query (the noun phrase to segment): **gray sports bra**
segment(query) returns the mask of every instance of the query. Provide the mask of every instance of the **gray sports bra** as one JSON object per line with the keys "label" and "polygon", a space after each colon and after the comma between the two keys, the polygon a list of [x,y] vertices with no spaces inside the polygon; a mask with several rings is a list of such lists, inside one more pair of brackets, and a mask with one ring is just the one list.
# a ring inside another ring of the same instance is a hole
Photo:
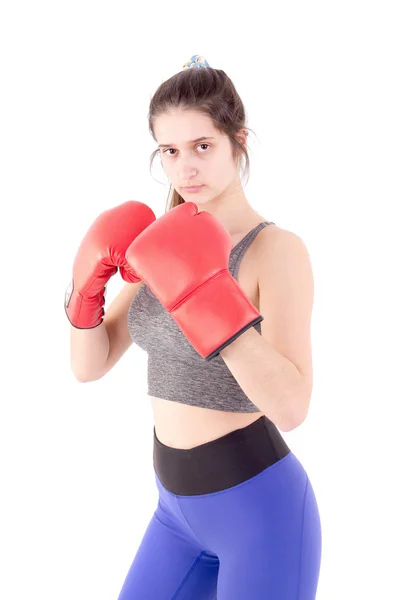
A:
{"label": "gray sports bra", "polygon": [[[149,395],[168,400],[185,404],[223,411],[244,413],[259,412],[259,408],[254,405],[244,393],[219,354],[209,361],[204,360],[194,349],[174,320],[155,296],[147,285],[143,284],[134,297],[128,311],[128,327],[132,340],[148,354],[147,382]],[[231,251],[229,262],[229,272],[237,280],[238,269],[245,253],[261,229],[274,222],[263,221],[251,230]],[[261,335],[261,324],[257,323],[254,327]]]}

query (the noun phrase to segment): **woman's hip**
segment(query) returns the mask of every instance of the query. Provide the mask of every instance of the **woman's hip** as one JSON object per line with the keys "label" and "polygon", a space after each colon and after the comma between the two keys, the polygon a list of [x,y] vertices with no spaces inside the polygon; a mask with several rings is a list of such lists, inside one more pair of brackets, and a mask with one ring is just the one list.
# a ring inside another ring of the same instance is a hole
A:
{"label": "woman's hip", "polygon": [[267,417],[263,416],[247,426],[233,431],[215,440],[187,449],[179,449],[167,446],[158,439],[154,427],[153,432],[153,459],[154,469],[158,479],[164,488],[175,495],[190,496],[214,493],[240,484],[252,478],[279,461],[290,453],[290,449],[277,428]]}

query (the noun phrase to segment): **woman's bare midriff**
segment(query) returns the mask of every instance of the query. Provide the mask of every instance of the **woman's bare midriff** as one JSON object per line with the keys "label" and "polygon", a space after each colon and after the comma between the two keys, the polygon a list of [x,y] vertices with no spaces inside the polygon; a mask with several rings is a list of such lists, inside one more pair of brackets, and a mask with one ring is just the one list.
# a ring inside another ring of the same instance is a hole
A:
{"label": "woman's bare midriff", "polygon": [[173,448],[188,449],[216,439],[235,430],[246,426],[261,417],[263,413],[236,413],[220,411],[182,404],[150,396],[151,404],[153,409],[155,429],[158,439],[164,444]]}
{"label": "woman's bare midriff", "polygon": [[[261,417],[263,412],[239,413],[221,411],[184,404],[150,396],[154,417],[154,423],[157,437],[164,444],[173,448],[188,449],[212,441],[237,429],[245,427]],[[266,235],[266,230],[272,227],[276,229],[276,225],[271,225],[261,230],[246,252],[240,265],[238,275],[238,282],[254,305],[259,309],[258,282],[256,264],[257,240],[260,244],[259,236]],[[233,240],[233,245],[237,244],[245,235],[245,233]],[[263,220],[261,216],[258,221],[248,227],[247,232]]]}

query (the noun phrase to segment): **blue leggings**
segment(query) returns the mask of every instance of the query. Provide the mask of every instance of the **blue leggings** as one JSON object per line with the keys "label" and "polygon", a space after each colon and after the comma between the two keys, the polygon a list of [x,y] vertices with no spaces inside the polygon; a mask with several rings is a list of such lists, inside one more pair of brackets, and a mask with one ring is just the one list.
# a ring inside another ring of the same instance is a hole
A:
{"label": "blue leggings", "polygon": [[263,416],[252,424],[210,442],[191,449],[177,449],[166,446],[159,441],[154,430],[154,475],[159,494],[158,505],[148,525],[122,587],[118,600],[310,600],[316,599],[321,557],[321,526],[319,512],[313,489],[305,469],[287,445],[273,423]]}

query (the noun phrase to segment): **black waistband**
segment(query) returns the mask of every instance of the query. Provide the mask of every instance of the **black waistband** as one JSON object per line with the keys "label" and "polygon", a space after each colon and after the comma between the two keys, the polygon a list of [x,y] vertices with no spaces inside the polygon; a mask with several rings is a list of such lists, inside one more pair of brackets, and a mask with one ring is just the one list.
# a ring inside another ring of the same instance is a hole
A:
{"label": "black waistband", "polygon": [[190,449],[179,449],[167,446],[158,439],[154,428],[153,464],[156,472],[163,486],[171,492],[180,495],[196,495],[217,492],[237,485],[256,475],[288,454],[290,450],[276,426],[267,417],[263,416],[244,428],[235,430],[219,438]]}

